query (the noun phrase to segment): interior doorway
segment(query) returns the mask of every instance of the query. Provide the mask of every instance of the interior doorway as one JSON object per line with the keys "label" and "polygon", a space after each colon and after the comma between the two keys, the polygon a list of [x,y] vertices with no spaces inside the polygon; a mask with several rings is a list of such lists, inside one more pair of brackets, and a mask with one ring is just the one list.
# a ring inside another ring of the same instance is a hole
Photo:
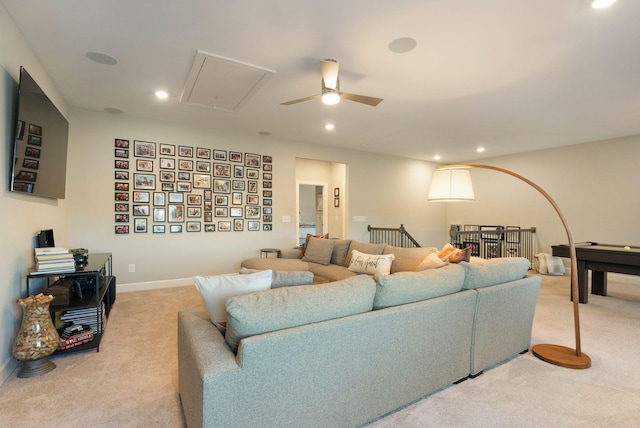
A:
{"label": "interior doorway", "polygon": [[331,238],[344,239],[347,235],[345,218],[347,210],[347,164],[298,158],[296,158],[296,195],[297,217],[296,242],[303,243],[307,233],[314,235],[327,235]]}

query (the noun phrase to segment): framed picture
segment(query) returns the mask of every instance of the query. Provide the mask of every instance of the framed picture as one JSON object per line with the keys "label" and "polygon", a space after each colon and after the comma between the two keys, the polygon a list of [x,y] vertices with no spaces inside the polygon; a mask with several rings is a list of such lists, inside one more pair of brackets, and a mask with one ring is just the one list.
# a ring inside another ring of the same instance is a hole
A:
{"label": "framed picture", "polygon": [[263,209],[263,213],[266,214],[272,214],[272,207],[264,207]]}
{"label": "framed picture", "polygon": [[248,179],[258,179],[259,177],[259,170],[255,169],[251,169],[249,167],[246,171],[246,175]]}
{"label": "framed picture", "polygon": [[187,197],[187,204],[190,205],[201,205],[202,203],[202,195],[196,194],[188,194]]}
{"label": "framed picture", "polygon": [[20,170],[16,176],[15,179],[24,181],[35,182],[37,178],[37,173],[35,172],[30,171]]}
{"label": "framed picture", "polygon": [[134,156],[138,157],[151,158],[156,158],[156,142],[148,142],[144,141],[134,140]]}
{"label": "framed picture", "polygon": [[215,225],[213,224],[205,224],[204,231],[207,232],[215,232]]}
{"label": "framed picture", "polygon": [[184,222],[184,205],[178,204],[169,204],[167,212],[167,221],[170,223],[180,223]]}
{"label": "framed picture", "polygon": [[129,214],[115,214],[115,222],[119,222],[117,223],[123,222],[128,223],[129,221]]}
{"label": "framed picture", "polygon": [[185,146],[179,146],[178,148],[179,156],[184,157],[193,157],[193,147]]}
{"label": "framed picture", "polygon": [[169,203],[183,203],[184,194],[180,192],[170,192],[168,196],[168,199]]}
{"label": "framed picture", "polygon": [[187,217],[190,218],[198,218],[202,217],[202,208],[200,207],[189,207],[188,205],[187,210]]}
{"label": "framed picture", "polygon": [[145,171],[152,172],[153,170],[153,161],[149,160],[142,160],[138,159],[137,161],[136,159],[136,170],[139,171]]}
{"label": "framed picture", "polygon": [[242,205],[242,192],[233,192],[232,195],[232,204],[235,205]]}
{"label": "framed picture", "polygon": [[191,180],[191,173],[189,172],[179,171],[178,174],[178,180],[189,181]]}
{"label": "framed picture", "polygon": [[[271,206],[272,204],[272,199],[270,198],[263,198],[263,204],[266,206]],[[334,202],[335,204],[335,201]]]}
{"label": "framed picture", "polygon": [[133,201],[137,203],[149,203],[150,199],[149,201],[150,193],[148,192],[133,191]]}
{"label": "framed picture", "polygon": [[234,165],[234,172],[233,174],[234,178],[244,178],[244,167],[240,165]]}
{"label": "framed picture", "polygon": [[196,147],[196,156],[197,158],[210,159],[211,157],[211,149],[198,147],[197,149]]}
{"label": "framed picture", "polygon": [[165,193],[163,192],[154,192],[154,196],[153,203],[154,206],[164,206],[165,204]]}
{"label": "framed picture", "polygon": [[272,171],[272,164],[263,164],[263,171],[270,172]]}
{"label": "framed picture", "polygon": [[152,227],[153,233],[165,233],[165,225],[153,225],[153,229]]}
{"label": "framed picture", "polygon": [[334,197],[339,197],[340,195],[340,189],[336,187],[335,189],[334,187]]}
{"label": "framed picture", "polygon": [[192,184],[189,182],[184,182],[180,181],[178,182],[177,183],[177,191],[180,192],[191,192],[192,188]]}
{"label": "framed picture", "polygon": [[272,180],[272,173],[263,173],[263,179],[268,180]]}
{"label": "framed picture", "polygon": [[334,197],[334,207],[340,207],[340,198],[336,197],[335,199]]}
{"label": "framed picture", "polygon": [[212,190],[204,190],[203,194],[204,200],[212,200],[212,194],[213,196]]}
{"label": "framed picture", "polygon": [[129,232],[129,226],[127,225],[116,225],[115,228],[115,234],[128,234]]}
{"label": "framed picture", "polygon": [[175,183],[168,182],[164,182],[162,183],[161,184],[161,190],[164,191],[169,192],[173,192],[175,189]]}
{"label": "framed picture", "polygon": [[248,219],[260,219],[261,215],[261,207],[259,206],[247,206],[249,205],[245,206],[245,218]]}
{"label": "framed picture", "polygon": [[214,179],[213,184],[213,191],[216,193],[230,193],[231,191],[231,181],[229,180]]}
{"label": "framed picture", "polygon": [[226,207],[215,207],[215,217],[228,217],[228,208]]}
{"label": "framed picture", "polygon": [[129,140],[121,139],[115,139],[114,147],[121,148],[128,149],[129,147]]}
{"label": "framed picture", "polygon": [[227,159],[227,152],[224,150],[214,150],[213,153],[213,159],[218,160],[226,161]]}
{"label": "framed picture", "polygon": [[114,190],[122,192],[123,191],[129,191],[129,183],[127,182],[115,182]]}
{"label": "framed picture", "polygon": [[127,171],[115,171],[114,175],[114,179],[119,180],[129,180],[129,172]]}
{"label": "framed picture", "polygon": [[242,191],[246,190],[245,189],[245,181],[241,180],[233,180],[233,190]]}
{"label": "framed picture", "polygon": [[258,185],[257,181],[250,180],[249,182],[248,180],[248,186],[247,191],[250,193],[257,193],[258,191]]}
{"label": "framed picture", "polygon": [[36,158],[40,158],[41,153],[41,149],[33,147],[26,147],[25,150],[25,156],[27,157]]}
{"label": "framed picture", "polygon": [[198,221],[188,221],[186,225],[187,229],[187,232],[200,232],[201,230],[201,223]]}
{"label": "framed picture", "polygon": [[[40,136],[32,135],[28,135],[27,144],[38,146],[42,146],[42,139]],[[127,152],[127,158],[128,156],[128,150]]]}
{"label": "framed picture", "polygon": [[213,205],[212,206],[212,201],[204,201],[204,210],[207,211],[212,211]]}
{"label": "framed picture", "polygon": [[129,201],[129,193],[127,192],[115,192],[114,198],[116,202],[117,201],[125,202]]}
{"label": "framed picture", "polygon": [[231,231],[231,221],[219,221],[218,224],[218,231],[221,232],[227,232]]}
{"label": "framed picture", "polygon": [[259,197],[258,195],[248,194],[246,197],[247,204],[252,205],[258,205],[259,203]]}
{"label": "framed picture", "polygon": [[204,221],[210,223],[213,221],[213,213],[211,212],[205,212],[204,215]]}
{"label": "framed picture", "polygon": [[272,188],[272,182],[270,181],[263,181],[263,188],[267,188],[268,189]]}
{"label": "framed picture", "polygon": [[133,205],[133,215],[136,216],[149,216],[150,210],[150,209],[149,205]]}
{"label": "framed picture", "polygon": [[207,173],[211,172],[211,162],[203,161],[196,161],[196,170],[199,172],[207,172]]}
{"label": "framed picture", "polygon": [[160,171],[160,181],[163,182],[174,182],[175,180],[175,172],[171,171]]}
{"label": "framed picture", "polygon": [[259,221],[255,221],[249,220],[251,221],[247,221],[247,230],[250,231],[259,231],[260,229],[260,223]]}
{"label": "framed picture", "polygon": [[153,220],[156,222],[164,222],[166,219],[166,209],[164,208],[154,208],[153,211]]}
{"label": "framed picture", "polygon": [[271,231],[272,229],[272,224],[263,224],[263,230],[266,231]]}
{"label": "framed picture", "polygon": [[263,215],[263,222],[267,223],[271,223],[272,221],[272,215]]}
{"label": "framed picture", "polygon": [[264,155],[263,154],[262,161],[264,163],[272,163],[272,156]]}
{"label": "framed picture", "polygon": [[272,197],[272,190],[263,190],[263,197]]}
{"label": "framed picture", "polygon": [[193,187],[196,188],[210,189],[211,187],[211,175],[207,174],[193,173]]}
{"label": "framed picture", "polygon": [[147,219],[143,218],[138,218],[134,219],[134,232],[137,233],[146,233],[147,231]]}
{"label": "framed picture", "polygon": [[226,178],[230,178],[231,176],[231,171],[230,164],[220,163],[214,163],[213,166],[213,175],[216,177]]}
{"label": "framed picture", "polygon": [[134,176],[134,189],[147,190],[156,190],[156,178],[155,174],[140,174],[136,173]]}
{"label": "framed picture", "polygon": [[233,162],[237,162],[242,163],[243,159],[242,153],[230,151],[229,154],[229,160]]}
{"label": "framed picture", "polygon": [[160,154],[162,155],[175,156],[175,145],[161,143],[160,146]]}
{"label": "framed picture", "polygon": [[256,168],[260,168],[260,155],[248,153],[246,153],[245,156],[245,166]]}
{"label": "framed picture", "polygon": [[160,168],[165,169],[175,169],[175,159],[171,158],[160,158]]}
{"label": "framed picture", "polygon": [[243,208],[241,207],[230,207],[229,212],[229,216],[232,217],[243,217]]}
{"label": "framed picture", "polygon": [[192,160],[180,159],[178,163],[178,168],[179,170],[188,171],[192,171],[193,169],[193,162]]}
{"label": "framed picture", "polygon": [[128,158],[129,156],[129,150],[127,149],[121,149],[117,148],[115,149],[114,150],[114,156],[120,158]]}
{"label": "framed picture", "polygon": [[242,219],[238,218],[237,218],[233,220],[233,223],[234,231],[243,231],[244,229],[244,222]]}
{"label": "framed picture", "polygon": [[116,159],[114,165],[116,169],[129,169],[129,162],[128,160],[124,160]]}
{"label": "framed picture", "polygon": [[42,127],[34,124],[29,124],[29,127],[28,132],[31,134],[42,136]]}
{"label": "framed picture", "polygon": [[228,204],[228,196],[218,195],[216,195],[215,198],[215,205],[218,206],[227,206]]}
{"label": "framed picture", "polygon": [[182,225],[170,225],[170,233],[181,233],[182,231]]}
{"label": "framed picture", "polygon": [[115,206],[115,211],[118,212],[128,212],[129,210],[129,204],[127,203],[116,203]]}

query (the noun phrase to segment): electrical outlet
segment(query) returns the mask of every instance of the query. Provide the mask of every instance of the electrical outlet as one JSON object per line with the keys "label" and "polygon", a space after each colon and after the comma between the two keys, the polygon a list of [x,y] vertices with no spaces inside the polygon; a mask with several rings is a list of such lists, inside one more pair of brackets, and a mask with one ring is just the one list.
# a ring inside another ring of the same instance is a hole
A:
{"label": "electrical outlet", "polygon": [[129,264],[129,265],[128,269],[129,273],[135,273],[136,268],[135,264]]}

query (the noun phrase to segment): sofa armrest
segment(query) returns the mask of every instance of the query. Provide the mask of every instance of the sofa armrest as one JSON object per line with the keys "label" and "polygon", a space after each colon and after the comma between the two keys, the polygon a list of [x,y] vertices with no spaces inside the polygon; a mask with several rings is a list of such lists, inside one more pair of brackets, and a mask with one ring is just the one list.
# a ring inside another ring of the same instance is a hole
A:
{"label": "sofa armrest", "polygon": [[289,249],[285,249],[281,251],[280,256],[281,258],[294,259],[301,259],[302,257],[302,252],[300,248],[293,248]]}

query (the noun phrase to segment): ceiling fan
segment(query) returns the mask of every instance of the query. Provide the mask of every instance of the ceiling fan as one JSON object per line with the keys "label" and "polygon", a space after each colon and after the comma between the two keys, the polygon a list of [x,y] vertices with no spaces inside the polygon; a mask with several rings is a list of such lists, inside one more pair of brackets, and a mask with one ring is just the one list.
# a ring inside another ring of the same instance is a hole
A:
{"label": "ceiling fan", "polygon": [[321,71],[322,75],[322,93],[303,98],[281,103],[281,105],[290,105],[313,99],[321,98],[323,103],[331,105],[339,102],[341,98],[373,106],[377,106],[384,99],[360,95],[352,94],[340,91],[340,84],[338,76],[339,65],[337,61],[333,59],[328,59],[324,60],[320,60]]}

